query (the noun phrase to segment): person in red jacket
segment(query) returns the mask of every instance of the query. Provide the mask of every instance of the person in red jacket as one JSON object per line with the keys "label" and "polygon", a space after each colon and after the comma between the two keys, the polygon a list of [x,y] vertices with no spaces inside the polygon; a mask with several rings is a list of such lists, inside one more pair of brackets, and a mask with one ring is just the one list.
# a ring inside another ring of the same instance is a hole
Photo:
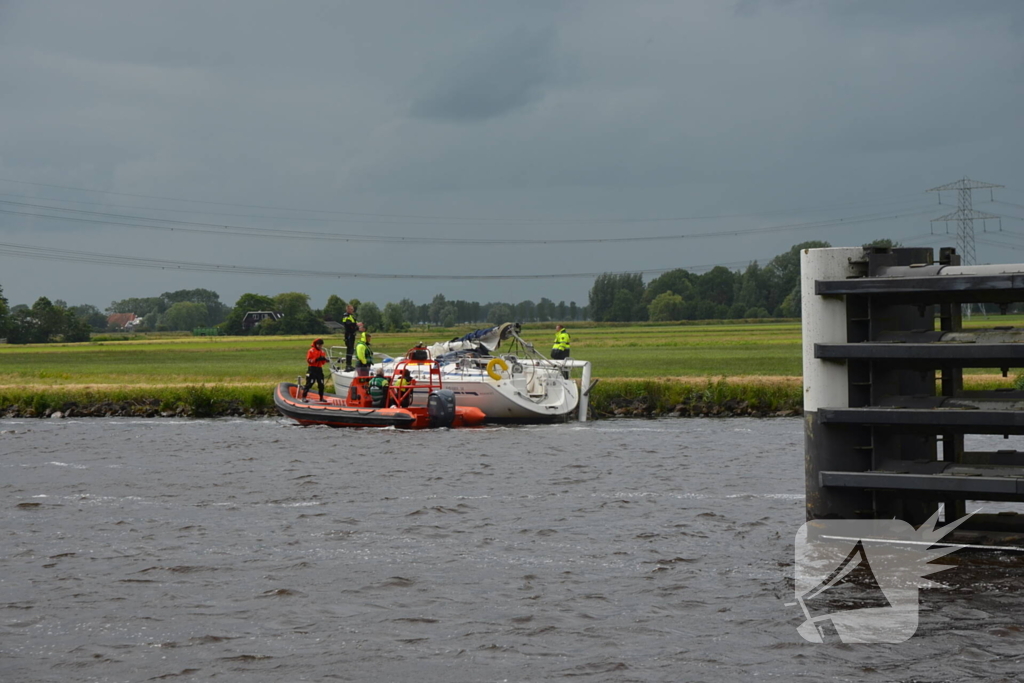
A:
{"label": "person in red jacket", "polygon": [[307,354],[307,363],[308,367],[306,384],[303,390],[303,398],[307,395],[314,382],[316,382],[318,386],[320,401],[324,401],[325,378],[321,367],[329,362],[326,354],[323,350],[323,339],[316,339],[311,346]]}

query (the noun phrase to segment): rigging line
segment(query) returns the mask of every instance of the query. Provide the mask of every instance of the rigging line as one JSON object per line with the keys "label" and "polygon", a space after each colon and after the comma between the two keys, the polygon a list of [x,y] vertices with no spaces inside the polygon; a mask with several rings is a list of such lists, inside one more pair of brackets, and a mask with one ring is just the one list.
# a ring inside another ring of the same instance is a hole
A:
{"label": "rigging line", "polygon": [[[815,222],[677,235],[606,238],[570,238],[562,239],[540,238],[500,239],[421,237],[351,235],[240,226],[219,226],[215,224],[142,218],[142,220],[159,221],[175,225],[154,225],[85,218],[78,216],[64,216],[0,209],[0,213],[113,226],[129,227],[233,236],[262,237],[276,239],[300,239],[322,241],[364,242],[398,244],[419,244],[472,245],[476,246],[549,244],[622,243],[722,237],[813,229],[819,229],[896,219],[933,213],[933,208],[908,213],[879,215],[871,214],[865,216],[824,220]],[[81,210],[62,209],[66,211],[95,214],[99,212],[85,212]]]}
{"label": "rigging line", "polygon": [[[346,278],[409,280],[509,280],[594,278],[605,273],[600,272],[515,275],[449,275],[358,273],[251,266],[240,266],[125,256],[0,242],[0,253],[26,258],[152,269],[239,274],[331,278],[341,279]],[[712,267],[719,264],[690,266],[675,266],[670,268],[638,269],[609,274],[618,275],[641,273],[662,273],[681,268],[694,270]]]}
{"label": "rigging line", "polygon": [[[352,223],[378,225],[449,225],[454,221],[484,221],[504,225],[620,224],[626,224],[648,222],[675,222],[744,217],[756,217],[783,214],[795,214],[831,210],[853,206],[884,206],[901,205],[920,201],[920,196],[898,201],[875,203],[856,202],[824,208],[796,210],[778,210],[741,214],[726,214],[669,218],[577,219],[525,219],[503,218],[477,219],[465,218],[421,219],[413,221],[370,221],[363,219],[348,219],[242,214],[227,212],[201,211],[184,209],[172,209],[145,206],[112,204],[100,202],[89,202],[0,192],[0,196],[35,200],[120,208],[137,209],[165,212],[279,220],[293,220],[326,223]],[[70,208],[40,205],[57,210],[75,210]],[[1,200],[5,203],[18,203]]]}
{"label": "rigging line", "polygon": [[[461,217],[450,217],[353,212],[287,207],[279,207],[175,198],[141,194],[123,193],[85,188],[0,178],[0,182],[7,182],[24,185],[29,185],[103,194],[209,205],[227,206],[282,211],[373,217],[420,219],[428,220],[490,222],[494,220],[508,220],[504,219]],[[613,222],[669,222],[681,220],[693,220],[712,217],[685,217],[681,218],[659,218],[631,219],[627,221],[604,219]],[[547,223],[552,221],[541,219],[517,219],[525,223],[536,222]],[[737,214],[733,215],[712,216],[715,218],[726,217],[755,216],[760,214]],[[883,198],[917,196],[919,193],[890,195]],[[588,224],[596,222],[591,219],[576,219],[575,222]],[[780,210],[772,213],[800,213],[800,210]]]}

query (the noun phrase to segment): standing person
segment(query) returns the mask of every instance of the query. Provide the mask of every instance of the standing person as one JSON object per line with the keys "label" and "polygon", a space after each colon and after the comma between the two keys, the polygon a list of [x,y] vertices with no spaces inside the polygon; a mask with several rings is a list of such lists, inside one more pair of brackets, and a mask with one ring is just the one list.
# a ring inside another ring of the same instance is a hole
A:
{"label": "standing person", "polygon": [[367,337],[367,332],[366,327],[364,322],[361,321],[357,323],[357,327],[359,334],[359,340],[365,342]]}
{"label": "standing person", "polygon": [[323,349],[323,340],[318,338],[313,343],[307,353],[307,380],[303,392],[304,399],[315,381],[317,383],[319,392],[319,399],[322,403],[324,399],[325,378],[323,373],[322,366],[328,363],[328,359]]}
{"label": "standing person", "polygon": [[346,308],[346,313],[341,322],[344,327],[344,339],[346,347],[345,371],[349,372],[353,370],[352,359],[354,351],[358,326],[355,317],[355,309],[350,303]]}
{"label": "standing person", "polygon": [[357,376],[362,377],[370,376],[370,368],[373,362],[373,354],[371,346],[371,341],[372,335],[368,333],[364,333],[356,345],[356,363],[355,367]]}
{"label": "standing person", "polygon": [[561,360],[569,357],[571,341],[568,331],[561,325],[557,325],[555,338],[551,353],[551,358],[557,360]]}

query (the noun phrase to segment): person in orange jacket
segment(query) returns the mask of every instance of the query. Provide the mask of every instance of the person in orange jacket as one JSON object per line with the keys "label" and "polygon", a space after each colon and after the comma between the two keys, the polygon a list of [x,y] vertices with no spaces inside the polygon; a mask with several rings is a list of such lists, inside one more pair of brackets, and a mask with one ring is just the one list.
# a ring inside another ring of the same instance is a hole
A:
{"label": "person in orange jacket", "polygon": [[320,401],[324,402],[324,397],[325,379],[322,367],[329,362],[326,354],[323,350],[323,340],[318,338],[313,343],[307,353],[307,379],[306,384],[303,390],[303,398],[307,395],[314,382],[316,382],[318,386]]}

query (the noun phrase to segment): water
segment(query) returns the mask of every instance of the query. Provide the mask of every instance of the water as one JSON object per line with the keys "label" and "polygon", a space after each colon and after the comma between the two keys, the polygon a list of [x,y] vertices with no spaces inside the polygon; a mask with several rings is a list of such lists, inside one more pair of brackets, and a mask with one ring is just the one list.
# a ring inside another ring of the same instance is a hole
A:
{"label": "water", "polygon": [[971,680],[1016,677],[1024,651],[1020,557],[1009,553],[983,553],[938,576],[951,587],[922,592],[918,635],[903,645],[816,645],[804,642],[796,631],[804,616],[792,603],[793,539],[803,521],[802,422],[797,419],[673,419],[430,432],[296,428],[281,420],[0,420],[0,682],[169,681],[482,681]]}

